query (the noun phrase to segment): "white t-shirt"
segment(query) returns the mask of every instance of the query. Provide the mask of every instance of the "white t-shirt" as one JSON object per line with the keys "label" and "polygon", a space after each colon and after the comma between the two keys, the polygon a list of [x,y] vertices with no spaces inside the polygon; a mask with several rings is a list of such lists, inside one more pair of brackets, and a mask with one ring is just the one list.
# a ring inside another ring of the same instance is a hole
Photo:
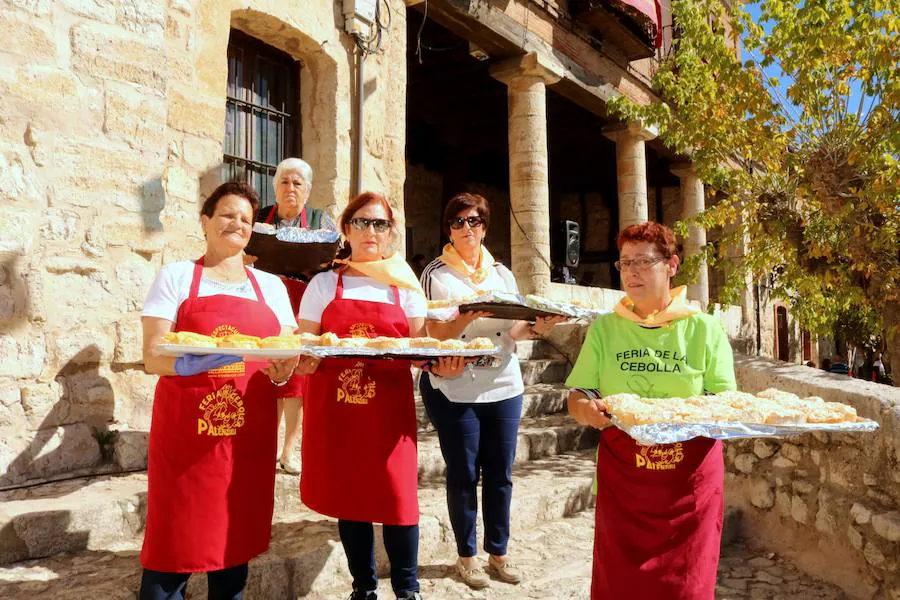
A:
{"label": "white t-shirt", "polygon": [[[189,297],[195,263],[191,261],[182,261],[164,265],[151,286],[145,301],[142,316],[161,318],[175,322],[179,306]],[[296,321],[285,286],[278,276],[252,268],[248,268],[256,279],[263,297],[262,299],[275,314],[282,327],[296,327]],[[199,298],[215,295],[224,295],[257,300],[256,295],[250,280],[238,284],[222,283],[202,276],[197,294]]]}
{"label": "white t-shirt", "polygon": [[[453,378],[429,377],[432,387],[444,393],[450,401],[461,403],[480,403],[495,402],[511,398],[523,393],[524,387],[514,339],[508,333],[516,321],[490,318],[477,319],[468,325],[458,337],[462,340],[470,340],[477,337],[487,337],[502,349],[499,366],[467,368],[461,376]],[[483,282],[475,284],[437,258],[423,270],[421,278],[422,285],[430,301],[470,296],[476,290],[488,290],[518,293],[518,288],[513,274],[503,264],[497,263]]]}
{"label": "white t-shirt", "polygon": [[[299,319],[320,323],[325,307],[335,298],[338,276],[337,271],[328,271],[315,275],[311,280],[303,295],[299,311]],[[343,299],[363,300],[394,305],[395,299],[391,286],[378,282],[367,276],[349,276],[345,274],[343,278]],[[422,295],[406,288],[400,287],[399,292],[401,306],[408,319],[413,318],[424,318],[427,313],[427,303]]]}

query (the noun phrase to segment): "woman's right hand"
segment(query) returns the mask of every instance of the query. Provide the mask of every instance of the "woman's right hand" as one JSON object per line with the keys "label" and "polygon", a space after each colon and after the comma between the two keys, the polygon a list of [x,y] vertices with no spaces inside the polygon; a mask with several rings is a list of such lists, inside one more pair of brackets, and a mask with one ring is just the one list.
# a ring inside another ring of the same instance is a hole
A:
{"label": "woman's right hand", "polygon": [[309,356],[301,356],[297,366],[294,371],[294,375],[303,376],[310,375],[316,371],[322,359],[317,357]]}
{"label": "woman's right hand", "polygon": [[572,416],[579,424],[586,425],[599,429],[602,429],[610,425],[610,420],[606,415],[607,408],[601,399],[593,399],[589,398],[583,393],[579,391],[572,391],[568,398],[568,406],[569,412]]}

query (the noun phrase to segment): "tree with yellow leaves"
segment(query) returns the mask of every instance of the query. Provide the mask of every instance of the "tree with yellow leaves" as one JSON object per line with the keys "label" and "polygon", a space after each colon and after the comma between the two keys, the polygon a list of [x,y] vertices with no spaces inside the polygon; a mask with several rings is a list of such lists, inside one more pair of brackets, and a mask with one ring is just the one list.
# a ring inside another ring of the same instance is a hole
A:
{"label": "tree with yellow leaves", "polygon": [[[761,0],[756,20],[742,2],[729,8],[717,0],[672,0],[678,36],[654,78],[654,88],[663,102],[641,108],[621,98],[612,101],[613,109],[626,119],[656,124],[666,145],[690,157],[702,179],[719,193],[697,222],[720,230],[719,253],[709,244],[702,255],[712,263],[718,262],[729,276],[726,293],[735,294],[750,272],[757,281],[769,277],[775,294],[787,302],[806,330],[829,335],[842,316],[854,314],[857,322],[869,323],[874,333],[884,333],[895,378],[900,374],[900,6],[900,0]],[[741,256],[728,255],[724,249],[748,238],[750,251]]]}

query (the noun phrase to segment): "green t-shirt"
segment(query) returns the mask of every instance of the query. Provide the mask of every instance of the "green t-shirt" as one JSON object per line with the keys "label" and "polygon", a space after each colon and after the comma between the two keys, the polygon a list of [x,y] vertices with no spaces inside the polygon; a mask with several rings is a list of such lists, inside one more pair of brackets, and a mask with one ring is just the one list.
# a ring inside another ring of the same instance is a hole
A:
{"label": "green t-shirt", "polygon": [[662,327],[648,328],[612,313],[599,317],[590,327],[575,365],[565,384],[570,387],[596,389],[604,396],[621,393],[633,393],[643,397],[687,397],[736,389],[732,350],[721,322],[717,317],[700,313],[671,322]]}

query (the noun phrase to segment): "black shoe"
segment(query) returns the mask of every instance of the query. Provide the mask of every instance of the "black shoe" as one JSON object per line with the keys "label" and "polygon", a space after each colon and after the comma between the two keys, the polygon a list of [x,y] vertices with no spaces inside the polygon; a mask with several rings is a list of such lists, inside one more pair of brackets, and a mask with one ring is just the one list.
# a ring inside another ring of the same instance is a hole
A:
{"label": "black shoe", "polygon": [[397,596],[397,600],[422,600],[423,598],[420,592],[406,591],[408,592],[404,592]]}
{"label": "black shoe", "polygon": [[377,591],[368,591],[354,590],[348,599],[349,600],[378,600]]}

